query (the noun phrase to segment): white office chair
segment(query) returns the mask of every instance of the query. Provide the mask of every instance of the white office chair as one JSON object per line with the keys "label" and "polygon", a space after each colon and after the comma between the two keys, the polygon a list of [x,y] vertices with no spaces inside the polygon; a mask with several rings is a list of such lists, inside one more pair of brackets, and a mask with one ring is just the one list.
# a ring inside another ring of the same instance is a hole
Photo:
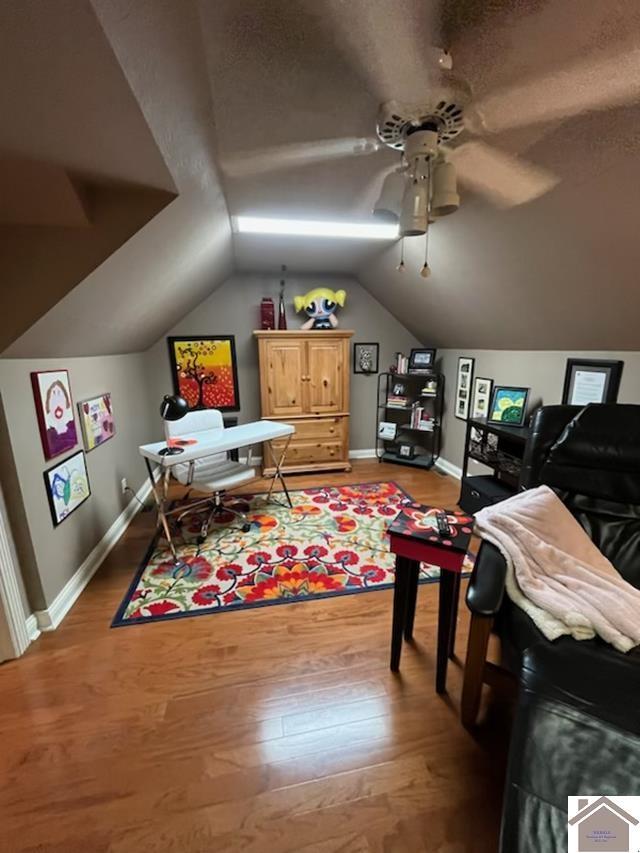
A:
{"label": "white office chair", "polygon": [[[211,520],[225,512],[230,512],[242,521],[242,530],[248,531],[250,526],[246,515],[233,507],[224,504],[224,498],[228,489],[234,488],[257,477],[256,469],[251,464],[251,448],[246,464],[229,459],[227,453],[223,453],[179,464],[173,467],[172,473],[179,482],[197,491],[212,494],[209,498],[196,500],[178,515],[178,521],[190,513],[209,511],[200,529],[200,539],[206,538]],[[223,417],[220,411],[213,409],[188,412],[181,420],[166,423],[169,438],[190,437],[203,439],[212,432],[224,429]]]}

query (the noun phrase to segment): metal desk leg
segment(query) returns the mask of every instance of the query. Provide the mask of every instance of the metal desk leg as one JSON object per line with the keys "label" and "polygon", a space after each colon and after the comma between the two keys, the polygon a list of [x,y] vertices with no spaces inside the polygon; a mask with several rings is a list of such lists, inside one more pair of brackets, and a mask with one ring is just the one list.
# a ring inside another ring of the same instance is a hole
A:
{"label": "metal desk leg", "polygon": [[158,513],[158,519],[162,527],[175,563],[178,567],[186,565],[178,556],[171,534],[170,528],[165,510],[166,497],[168,477],[169,473],[167,468],[157,481],[156,481],[152,466],[148,458],[144,457]]}
{"label": "metal desk leg", "polygon": [[292,434],[288,436],[279,458],[277,460],[272,444],[272,439],[268,442],[270,451],[273,458],[276,463],[276,469],[271,479],[271,483],[267,497],[267,501],[271,500],[272,493],[276,480],[279,481],[287,499],[289,507],[292,508],[292,502],[281,470],[283,465],[292,436]]}

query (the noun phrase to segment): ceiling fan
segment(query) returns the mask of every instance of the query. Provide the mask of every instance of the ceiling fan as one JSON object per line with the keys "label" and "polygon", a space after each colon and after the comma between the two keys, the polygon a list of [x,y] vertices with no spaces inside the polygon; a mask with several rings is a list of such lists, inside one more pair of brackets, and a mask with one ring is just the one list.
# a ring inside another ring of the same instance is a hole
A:
{"label": "ceiling fan", "polygon": [[[640,95],[640,49],[632,49],[621,55],[586,59],[558,71],[548,72],[543,78],[504,88],[474,103],[469,85],[451,73],[451,55],[445,51],[437,51],[438,75],[427,87],[429,91],[421,103],[409,105],[394,101],[381,105],[375,137],[361,138],[348,137],[264,148],[258,152],[241,153],[222,161],[223,172],[231,176],[250,176],[352,156],[370,155],[386,147],[403,152],[405,161],[399,172],[406,168],[407,152],[415,158],[419,139],[433,166],[441,165],[440,181],[451,190],[455,176],[443,166],[452,163],[460,181],[498,206],[508,208],[531,201],[551,190],[560,181],[556,175],[517,156],[510,154],[485,140],[493,134],[514,128],[543,124],[597,110],[634,102]],[[395,181],[395,171],[387,175],[390,185]],[[375,179],[379,180],[391,169],[387,167]]]}

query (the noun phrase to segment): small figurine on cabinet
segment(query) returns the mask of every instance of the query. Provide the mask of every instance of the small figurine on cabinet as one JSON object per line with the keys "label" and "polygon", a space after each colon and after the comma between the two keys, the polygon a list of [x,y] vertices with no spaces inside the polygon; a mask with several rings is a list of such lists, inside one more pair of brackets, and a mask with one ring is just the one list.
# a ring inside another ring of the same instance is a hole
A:
{"label": "small figurine on cabinet", "polygon": [[343,290],[333,291],[328,288],[323,287],[313,289],[304,295],[294,297],[294,306],[297,313],[304,309],[309,319],[300,327],[305,330],[314,329],[329,329],[338,327],[338,321],[334,312],[338,306],[344,306],[347,293]]}

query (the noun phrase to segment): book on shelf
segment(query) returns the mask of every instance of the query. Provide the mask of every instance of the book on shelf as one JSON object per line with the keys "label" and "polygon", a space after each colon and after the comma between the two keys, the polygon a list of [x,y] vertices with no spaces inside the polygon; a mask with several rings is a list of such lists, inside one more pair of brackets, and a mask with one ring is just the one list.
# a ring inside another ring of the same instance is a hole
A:
{"label": "book on shelf", "polygon": [[386,403],[387,407],[392,408],[408,408],[409,402],[408,398],[404,396],[396,395],[388,395]]}
{"label": "book on shelf", "polygon": [[412,429],[432,432],[434,429],[435,421],[428,411],[422,406],[416,403],[412,407],[412,413],[410,425]]}
{"label": "book on shelf", "polygon": [[400,353],[397,353],[396,360],[396,369],[399,374],[407,374],[408,368],[409,359],[405,356]]}

